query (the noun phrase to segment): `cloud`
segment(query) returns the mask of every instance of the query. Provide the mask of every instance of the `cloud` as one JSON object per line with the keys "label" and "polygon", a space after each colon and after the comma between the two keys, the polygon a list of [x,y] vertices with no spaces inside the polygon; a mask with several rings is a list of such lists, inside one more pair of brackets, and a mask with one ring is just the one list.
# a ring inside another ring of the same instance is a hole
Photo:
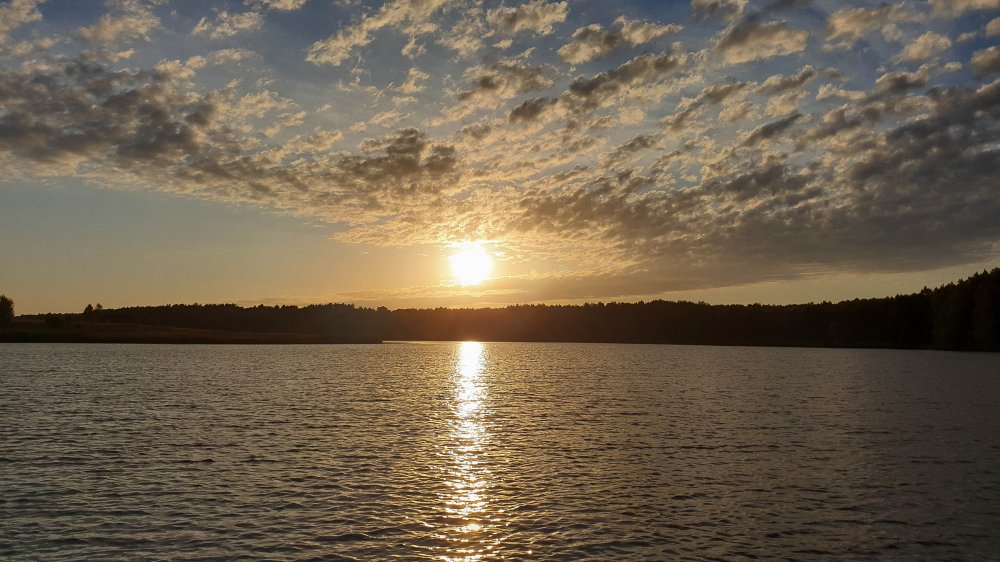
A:
{"label": "cloud", "polygon": [[722,56],[727,63],[736,64],[796,53],[804,50],[809,33],[807,31],[788,27],[784,22],[776,21],[761,23],[755,18],[747,18],[726,29],[715,44],[714,51]]}
{"label": "cloud", "polygon": [[436,39],[437,43],[458,53],[460,57],[467,58],[472,57],[484,47],[484,39],[490,35],[487,31],[483,20],[475,10],[466,10],[459,21],[452,25],[450,31],[443,34]]}
{"label": "cloud", "polygon": [[422,84],[431,76],[430,75],[416,68],[410,68],[407,73],[407,77],[403,84],[396,87],[396,91],[405,95],[412,95],[426,91],[426,86]]}
{"label": "cloud", "polygon": [[514,7],[501,7],[487,11],[487,21],[496,29],[508,35],[514,35],[523,31],[531,31],[540,35],[548,35],[552,33],[554,24],[565,22],[568,11],[568,1],[550,2],[543,0],[532,0]]}
{"label": "cloud", "polygon": [[695,99],[695,104],[722,104],[743,92],[748,85],[743,82],[729,82],[714,85],[703,89]]}
{"label": "cloud", "polygon": [[264,151],[259,155],[261,160],[273,163],[277,163],[291,157],[300,158],[306,158],[328,153],[334,146],[342,141],[344,135],[338,130],[323,131],[319,130],[308,136],[296,135],[276,148]]}
{"label": "cloud", "polygon": [[988,37],[1000,36],[1000,17],[995,18],[988,23],[985,28],[985,32]]}
{"label": "cloud", "polygon": [[[458,159],[454,146],[429,140],[424,132],[411,128],[364,142],[357,153],[333,154],[327,150],[342,137],[338,131],[318,131],[307,137],[296,136],[277,151],[260,147],[260,135],[276,134],[281,128],[301,123],[306,115],[291,102],[269,92],[239,96],[226,89],[202,95],[190,91],[172,72],[182,70],[169,65],[160,69],[113,71],[80,58],[41,69],[0,70],[0,102],[7,110],[0,118],[0,152],[32,166],[36,175],[78,174],[106,184],[143,185],[227,201],[247,201],[353,223],[373,220],[391,206],[401,213],[405,202],[439,196],[456,183]],[[276,115],[265,129],[247,129],[240,125],[244,118],[258,118],[268,114]],[[299,158],[285,162],[284,157],[295,152]]]}
{"label": "cloud", "polygon": [[37,8],[44,0],[10,0],[12,1],[0,5],[0,44],[6,43],[7,38],[10,33],[23,25],[41,20],[42,16],[40,12]]}
{"label": "cloud", "polygon": [[756,166],[752,166],[736,175],[713,178],[705,182],[701,188],[708,192],[714,192],[733,197],[738,201],[743,202],[759,198],[764,194],[772,196],[802,190],[812,177],[808,172],[797,174],[793,173],[785,163],[775,158],[770,158]]}
{"label": "cloud", "polygon": [[878,29],[890,30],[896,23],[921,21],[923,16],[912,11],[909,5],[902,3],[889,5],[885,4],[870,8],[853,8],[838,10],[829,16],[826,26],[826,38],[828,42],[828,48],[837,49],[846,49],[851,47],[859,40]]}
{"label": "cloud", "polygon": [[[680,190],[664,188],[659,177],[623,172],[557,188],[527,190],[517,203],[525,215],[511,223],[528,236],[557,236],[636,257],[628,274],[632,291],[638,286],[661,287],[673,283],[693,287],[722,274],[729,281],[734,274],[756,280],[831,267],[863,271],[902,271],[984,258],[990,254],[1000,229],[994,218],[1000,207],[995,195],[995,171],[1000,159],[995,143],[1000,137],[1000,85],[1000,81],[972,90],[958,87],[933,90],[919,117],[880,130],[858,126],[854,137],[828,144],[836,158],[817,160],[804,167],[793,166],[780,152],[732,164],[723,162],[695,187]],[[743,142],[754,146],[788,133],[804,116],[796,114],[754,129]],[[855,109],[877,121],[892,114],[869,111],[886,101],[873,98]],[[619,148],[624,151],[651,146],[656,139],[637,137]]]}
{"label": "cloud", "polygon": [[6,52],[10,57],[24,57],[32,54],[38,51],[43,51],[51,49],[56,45],[61,42],[59,39],[51,37],[44,37],[36,39],[21,41],[11,46]]}
{"label": "cloud", "polygon": [[338,66],[351,55],[354,49],[368,45],[373,39],[372,34],[384,28],[401,28],[405,24],[409,25],[403,30],[410,34],[411,40],[407,47],[412,50],[416,48],[414,40],[416,36],[434,31],[437,27],[424,25],[434,13],[446,5],[449,0],[389,0],[374,14],[363,17],[359,22],[343,29],[330,38],[313,43],[309,49],[306,60],[318,64],[326,64]]}
{"label": "cloud", "polygon": [[771,97],[766,104],[766,112],[769,116],[784,115],[797,110],[800,102],[805,98],[806,94],[804,91],[790,91],[780,95]]}
{"label": "cloud", "polygon": [[550,67],[529,65],[520,60],[514,59],[505,59],[485,64],[470,68],[466,72],[472,83],[472,88],[460,93],[458,97],[460,101],[467,101],[485,97],[493,98],[508,99],[520,94],[543,89],[553,84],[551,77],[554,73]]}
{"label": "cloud", "polygon": [[441,193],[456,180],[457,154],[453,146],[431,142],[426,134],[415,128],[404,128],[384,138],[367,140],[363,145],[363,153],[343,155],[333,159],[331,171],[324,173],[332,183],[333,191],[326,191],[323,196],[340,194],[343,201],[358,200],[371,209],[394,203],[398,205],[406,199]]}
{"label": "cloud", "polygon": [[604,164],[605,167],[610,167],[617,163],[621,162],[633,155],[641,151],[658,146],[658,145],[663,136],[658,134],[642,134],[634,137],[625,143],[617,147],[607,155]]}
{"label": "cloud", "polygon": [[488,62],[468,68],[464,75],[470,86],[457,94],[458,104],[442,110],[446,121],[456,121],[482,109],[495,109],[497,100],[508,100],[522,94],[545,89],[554,83],[552,77],[558,76],[558,72],[549,65],[530,65],[520,58],[511,58]]}
{"label": "cloud", "polygon": [[[194,138],[189,123],[201,120],[198,116],[211,114],[212,110],[184,104],[168,85],[167,78],[162,71],[131,71],[111,72],[78,59],[49,72],[27,72],[4,71],[0,77],[4,86],[3,103],[9,109],[2,118],[0,144],[4,149],[28,159],[44,162],[69,162],[85,157],[128,155],[142,160],[153,153],[152,147],[157,144],[168,153],[175,147],[190,146]],[[53,80],[40,91],[31,86],[32,82],[44,77]],[[59,112],[49,114],[40,105],[44,101],[34,98],[38,93],[45,96],[44,103]],[[162,111],[149,111],[157,105]]]}
{"label": "cloud", "polygon": [[228,48],[211,52],[206,56],[207,64],[223,64],[229,62],[236,62],[257,56],[257,54],[250,50],[237,48]]}
{"label": "cloud", "polygon": [[744,82],[727,82],[713,85],[705,88],[694,98],[686,98],[678,105],[682,110],[661,120],[660,124],[672,130],[677,131],[681,130],[691,122],[702,114],[705,107],[722,104],[740,99],[749,85]]}
{"label": "cloud", "polygon": [[288,11],[297,10],[304,6],[308,0],[245,0],[245,4],[258,4],[266,8],[282,11]]}
{"label": "cloud", "polygon": [[562,99],[579,109],[589,110],[597,107],[624,88],[637,84],[654,82],[677,71],[686,60],[685,54],[666,53],[641,55],[626,62],[614,69],[600,73],[590,78],[577,78],[569,86],[567,92],[563,94]]}
{"label": "cloud", "polygon": [[996,9],[1000,8],[1000,0],[927,0],[932,7],[934,16],[944,18],[954,18],[960,16],[966,12],[979,10]]}
{"label": "cloud", "polygon": [[946,36],[930,31],[921,35],[915,40],[904,48],[896,57],[896,60],[905,61],[925,61],[940,52],[949,49],[952,44],[951,40]]}
{"label": "cloud", "polygon": [[875,81],[876,92],[888,94],[898,94],[902,93],[925,86],[928,82],[928,78],[925,72],[920,71],[916,72],[894,71],[882,75]]}
{"label": "cloud", "polygon": [[745,146],[752,146],[764,141],[769,140],[782,134],[788,129],[797,121],[803,117],[800,113],[794,113],[787,117],[776,121],[759,126],[750,132],[742,143]]}
{"label": "cloud", "polygon": [[558,99],[554,98],[536,98],[527,100],[516,107],[509,113],[509,121],[513,124],[531,122],[541,118],[544,113],[558,103]]}
{"label": "cloud", "polygon": [[269,125],[261,130],[261,134],[267,137],[273,137],[288,128],[295,127],[303,124],[307,115],[306,111],[298,111],[296,112],[288,112],[279,114]]}
{"label": "cloud", "polygon": [[977,76],[982,77],[991,74],[1000,73],[1000,47],[994,46],[981,50],[977,51],[973,54],[970,62]]}
{"label": "cloud", "polygon": [[781,94],[791,90],[796,90],[812,79],[817,74],[814,68],[810,65],[806,65],[801,68],[797,74],[789,76],[779,75],[774,75],[769,77],[757,88],[756,92],[763,95],[770,96]]}
{"label": "cloud", "polygon": [[378,114],[369,119],[368,124],[387,128],[395,126],[401,121],[410,116],[397,110],[389,110]]}
{"label": "cloud", "polygon": [[96,24],[80,28],[77,32],[78,36],[90,42],[106,44],[121,41],[127,42],[140,40],[147,41],[152,31],[160,27],[160,21],[149,8],[143,5],[137,0],[115,0],[108,3],[113,7],[113,11],[102,16]]}
{"label": "cloud", "polygon": [[641,55],[626,62],[614,69],[599,73],[589,78],[579,77],[572,81],[567,89],[558,97],[544,97],[527,100],[513,109],[509,114],[508,121],[514,124],[520,124],[543,120],[546,115],[558,109],[567,114],[580,114],[590,112],[614,101],[619,94],[637,86],[659,82],[665,77],[673,74],[679,70],[687,59],[686,54],[668,52],[664,53]]}
{"label": "cloud", "polygon": [[738,19],[742,15],[746,5],[746,0],[691,0],[691,6],[692,14],[696,20],[718,19],[725,20],[733,20]]}
{"label": "cloud", "polygon": [[723,109],[720,113],[719,118],[726,123],[731,123],[745,119],[755,119],[759,117],[756,112],[759,106],[750,102],[741,102],[743,103],[734,104]]}
{"label": "cloud", "polygon": [[225,108],[231,117],[244,118],[251,117],[262,118],[269,113],[276,112],[287,112],[298,109],[298,105],[290,99],[284,98],[274,92],[266,90],[262,90],[246,94]]}
{"label": "cloud", "polygon": [[[925,72],[883,75],[877,91],[865,99],[839,109],[815,127],[854,133],[825,143],[832,156],[803,165],[792,165],[781,153],[767,153],[758,160],[721,162],[691,189],[669,189],[668,176],[630,176],[629,187],[619,181],[596,180],[553,189],[526,192],[518,204],[528,215],[512,222],[527,234],[587,241],[595,247],[609,247],[639,259],[634,266],[649,273],[649,278],[698,286],[694,278],[738,270],[756,280],[774,274],[795,276],[804,267],[848,267],[854,270],[893,271],[924,268],[945,260],[952,264],[987,256],[1000,229],[991,218],[1000,205],[991,194],[992,175],[1000,158],[995,143],[1000,136],[1000,81],[974,90],[959,87],[931,89],[927,98],[904,95],[927,82]],[[808,122],[805,115],[797,114],[753,128],[740,142],[756,151],[779,138],[798,139],[793,127]],[[616,163],[624,162],[636,152],[663,146],[656,135],[639,135],[610,153]],[[916,110],[919,116],[888,127],[873,124]],[[941,175],[947,169],[961,175],[961,188],[956,187]],[[629,273],[633,290],[645,275]],[[953,170],[950,158],[962,160],[959,168]],[[919,155],[932,155],[928,163]]]}
{"label": "cloud", "polygon": [[191,32],[192,35],[205,35],[214,40],[219,40],[231,37],[239,33],[260,30],[263,25],[263,16],[258,12],[252,11],[236,14],[232,14],[226,11],[222,11],[217,14],[214,22],[210,22],[207,18],[203,17]]}
{"label": "cloud", "polygon": [[684,28],[678,24],[658,24],[628,19],[622,16],[616,19],[614,28],[604,29],[600,24],[594,24],[577,29],[572,35],[571,42],[561,47],[557,52],[559,57],[564,61],[571,64],[580,64],[608,54],[623,44],[634,46],[643,44],[668,34],[675,33]]}

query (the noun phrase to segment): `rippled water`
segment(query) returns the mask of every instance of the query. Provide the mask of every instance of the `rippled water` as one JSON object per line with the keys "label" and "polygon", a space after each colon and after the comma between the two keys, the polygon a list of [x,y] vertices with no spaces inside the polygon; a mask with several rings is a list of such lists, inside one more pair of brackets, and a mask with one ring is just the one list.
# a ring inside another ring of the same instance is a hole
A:
{"label": "rippled water", "polygon": [[186,346],[0,345],[0,558],[186,558],[357,559],[562,559],[777,558],[1000,559],[1000,356],[927,352],[618,345],[433,343],[362,346]]}

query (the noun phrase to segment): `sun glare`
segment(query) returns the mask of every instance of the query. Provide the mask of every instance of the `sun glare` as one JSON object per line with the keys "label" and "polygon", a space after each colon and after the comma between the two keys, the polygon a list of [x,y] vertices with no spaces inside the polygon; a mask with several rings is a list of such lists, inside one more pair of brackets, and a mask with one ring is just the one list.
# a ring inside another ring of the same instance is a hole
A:
{"label": "sun glare", "polygon": [[488,278],[492,268],[492,259],[483,247],[477,243],[463,248],[449,258],[454,279],[464,286],[480,284]]}

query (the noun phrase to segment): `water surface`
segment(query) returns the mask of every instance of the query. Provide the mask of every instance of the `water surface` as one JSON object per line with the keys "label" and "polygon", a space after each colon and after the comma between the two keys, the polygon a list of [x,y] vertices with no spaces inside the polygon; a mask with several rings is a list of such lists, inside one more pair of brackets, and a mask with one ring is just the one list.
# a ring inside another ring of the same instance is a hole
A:
{"label": "water surface", "polygon": [[729,559],[743,557],[814,559],[997,559],[1000,550],[1000,356],[935,352],[572,344],[406,343],[369,346],[312,346],[0,345],[0,557],[58,559],[184,558],[361,559]]}

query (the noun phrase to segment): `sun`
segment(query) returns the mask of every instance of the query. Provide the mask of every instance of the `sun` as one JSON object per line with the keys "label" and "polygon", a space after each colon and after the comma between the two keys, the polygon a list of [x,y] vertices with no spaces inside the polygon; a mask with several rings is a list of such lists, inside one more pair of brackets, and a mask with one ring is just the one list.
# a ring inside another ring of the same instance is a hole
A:
{"label": "sun", "polygon": [[492,270],[492,258],[479,243],[466,245],[455,254],[451,255],[449,259],[454,279],[464,286],[480,284],[488,278]]}

